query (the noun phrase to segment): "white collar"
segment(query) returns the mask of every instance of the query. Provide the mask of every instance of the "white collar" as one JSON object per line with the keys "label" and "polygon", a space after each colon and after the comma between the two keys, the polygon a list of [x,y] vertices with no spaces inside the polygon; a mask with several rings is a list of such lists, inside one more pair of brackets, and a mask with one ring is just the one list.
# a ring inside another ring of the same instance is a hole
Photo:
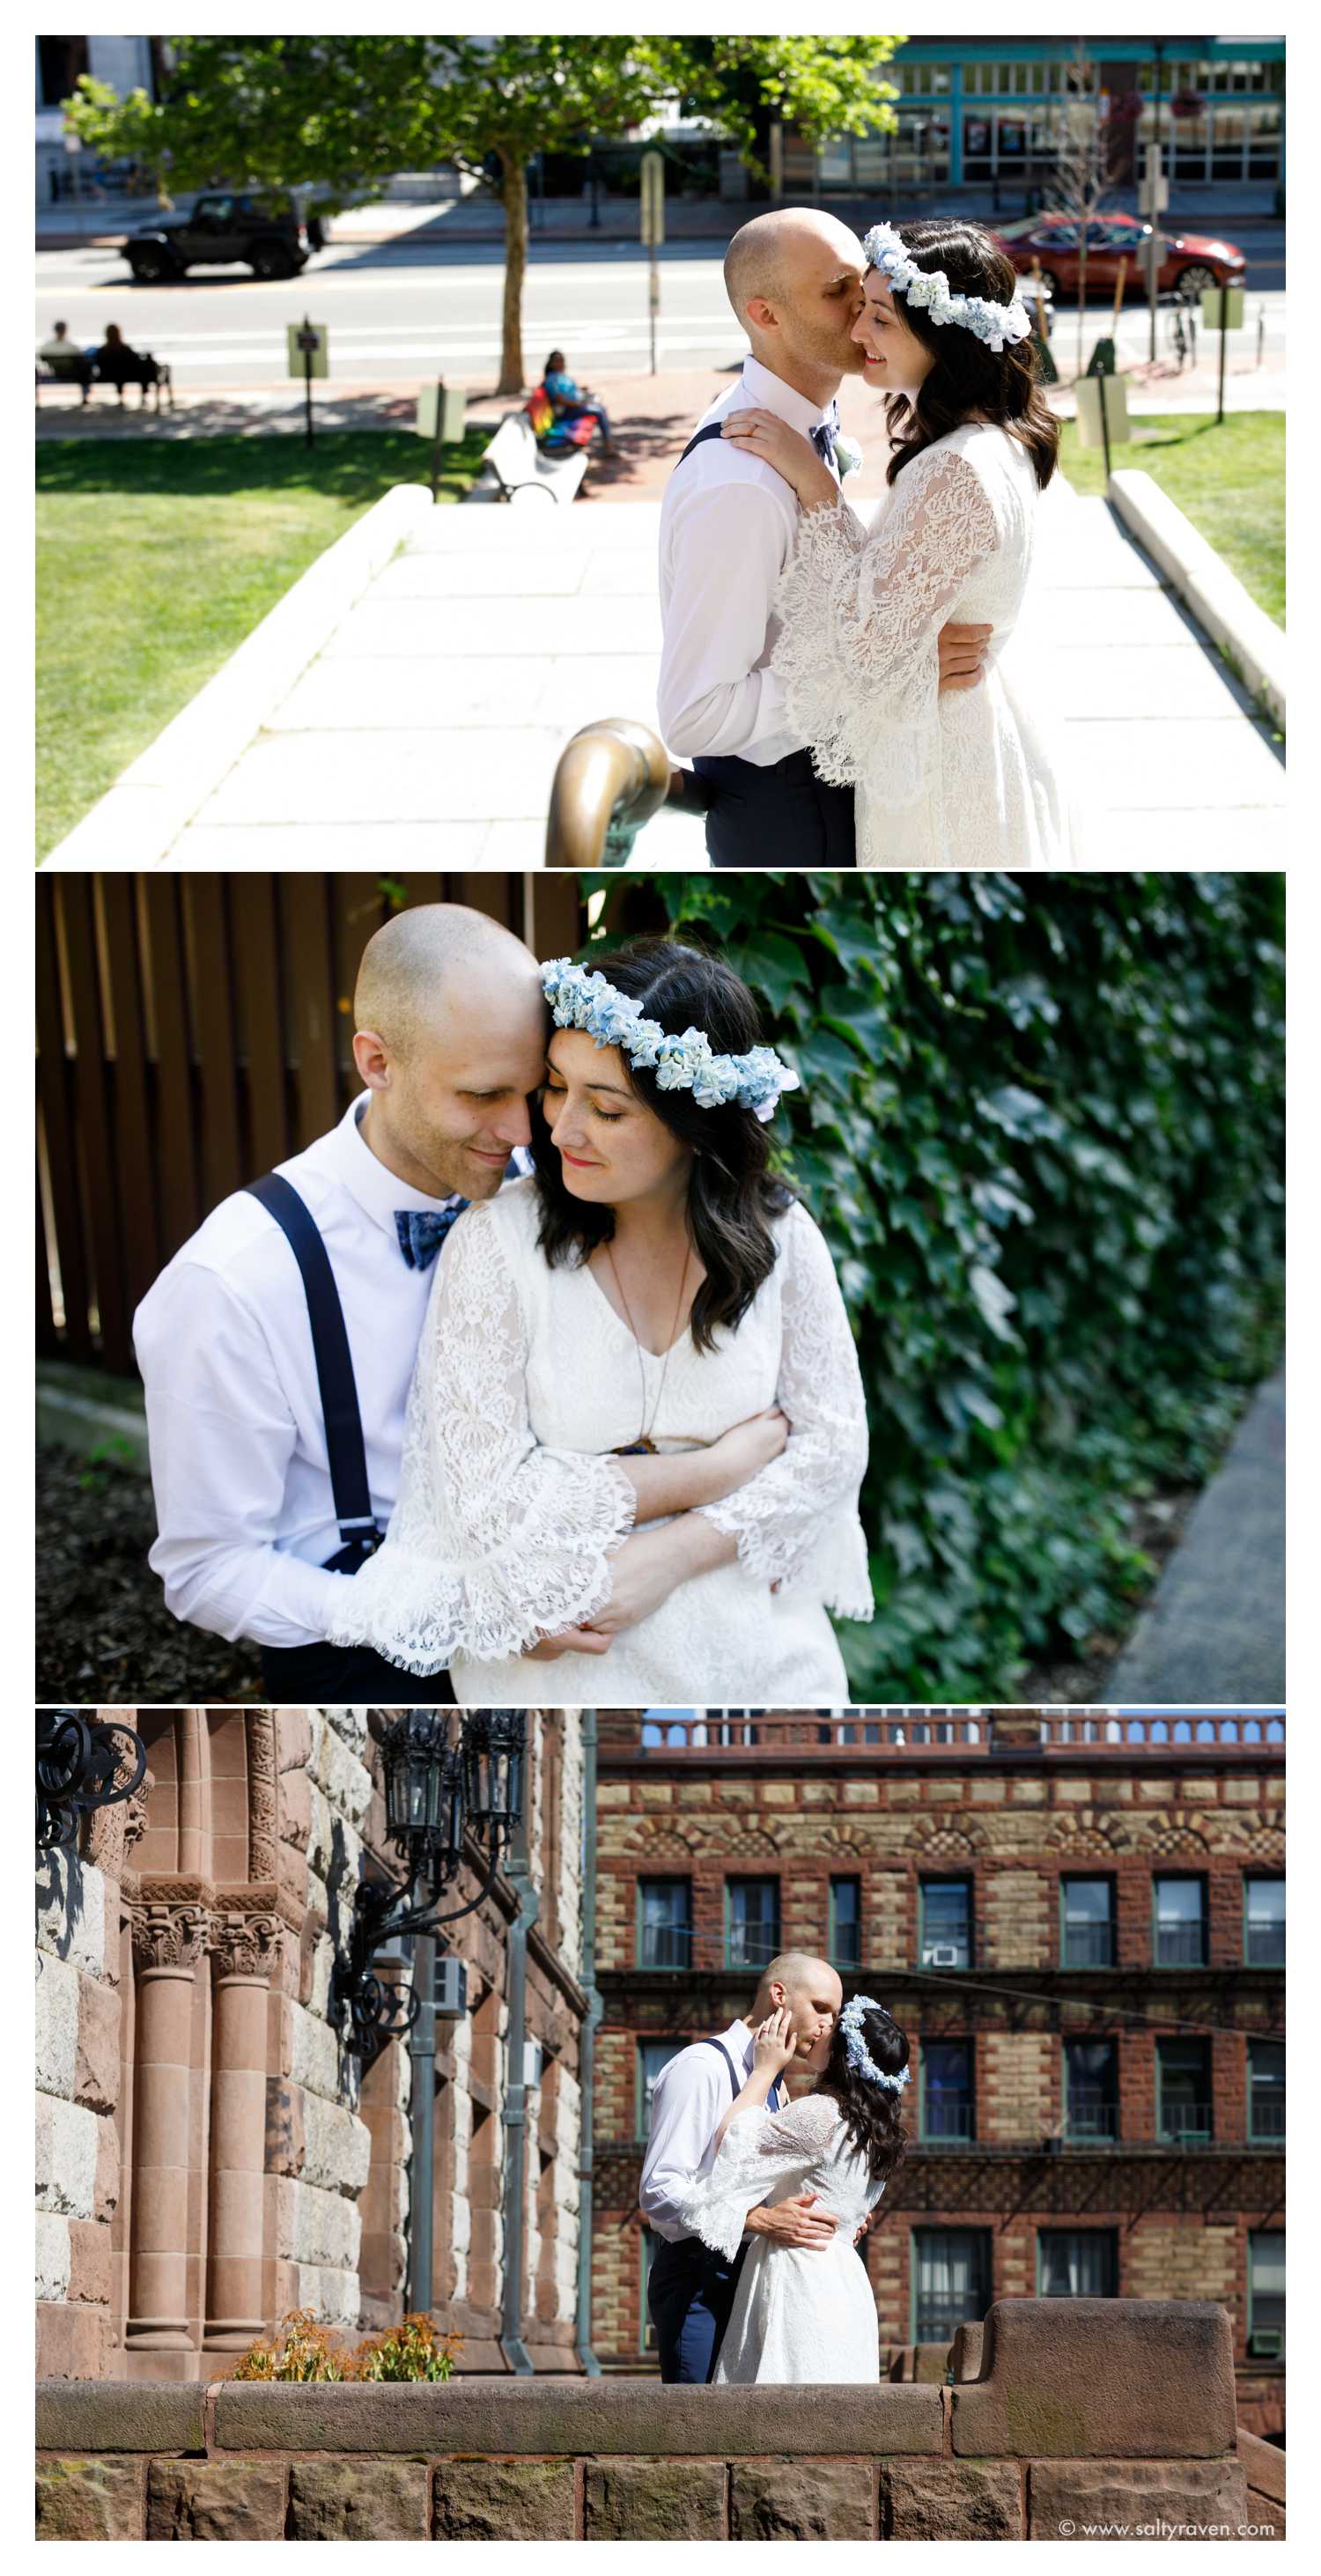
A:
{"label": "white collar", "polygon": [[396,1236],[395,1215],[397,1210],[437,1211],[454,1205],[461,1192],[439,1198],[424,1193],[402,1180],[379,1159],[360,1132],[359,1121],[371,1094],[366,1091],[352,1102],[339,1123],[322,1141],[326,1162],[364,1213],[394,1240]]}
{"label": "white collar", "polygon": [[743,2019],[739,2017],[721,2037],[722,2043],[745,2073],[750,2069],[754,2048],[754,2034]]}
{"label": "white collar", "polygon": [[770,410],[805,435],[829,420],[834,406],[834,398],[824,406],[815,405],[750,354],[743,363],[742,383],[753,403]]}

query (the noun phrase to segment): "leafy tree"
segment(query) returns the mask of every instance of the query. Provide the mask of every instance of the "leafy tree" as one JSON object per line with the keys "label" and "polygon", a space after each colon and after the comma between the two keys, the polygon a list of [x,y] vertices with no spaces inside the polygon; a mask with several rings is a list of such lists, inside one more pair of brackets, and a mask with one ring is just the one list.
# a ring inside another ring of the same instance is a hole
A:
{"label": "leafy tree", "polygon": [[690,115],[708,117],[753,166],[772,114],[791,120],[811,140],[893,124],[892,91],[875,78],[902,39],[883,37],[731,37],[526,36],[238,37],[193,35],[171,39],[176,67],[166,95],[155,103],[141,89],[120,100],[106,84],[84,74],[66,108],[67,121],[87,145],[111,156],[132,155],[174,190],[226,184],[309,189],[328,214],[383,186],[395,171],[452,162],[498,192],[505,208],[506,246],[500,393],[522,391],[521,301],[528,247],[527,164],[538,151],[588,153],[594,138],[637,126],[677,95]]}
{"label": "leafy tree", "polygon": [[1155,1570],[1130,1535],[1139,1500],[1204,1478],[1276,1348],[1282,1273],[1283,877],[1221,874],[822,876],[747,874],[589,879],[608,894],[598,938],[663,927],[718,948],[759,997],[766,1034],[803,1075],[777,1122],[787,1169],[828,1237],[857,1341],[870,1418],[871,1462],[863,1499],[877,1619],[841,1635],[854,1698],[865,1703],[1013,1698],[1032,1662],[1087,1652],[1109,1660]]}

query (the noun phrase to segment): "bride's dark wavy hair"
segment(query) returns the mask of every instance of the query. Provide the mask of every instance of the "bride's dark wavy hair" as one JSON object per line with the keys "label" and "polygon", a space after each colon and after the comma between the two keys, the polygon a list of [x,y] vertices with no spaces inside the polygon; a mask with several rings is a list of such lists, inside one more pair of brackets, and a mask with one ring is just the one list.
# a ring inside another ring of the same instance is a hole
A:
{"label": "bride's dark wavy hair", "polygon": [[[935,363],[914,395],[889,394],[884,402],[892,452],[886,479],[892,485],[903,468],[933,442],[978,417],[997,425],[1028,452],[1040,487],[1047,487],[1057,464],[1060,428],[1041,391],[1037,355],[1030,340],[1007,344],[998,354],[960,324],[935,325],[927,311],[898,293],[894,302],[911,332],[934,354]],[[958,219],[936,219],[895,226],[914,264],[926,271],[943,270],[953,291],[1009,304],[1020,284],[1010,260],[980,225]]]}
{"label": "bride's dark wavy hair", "polygon": [[[902,2093],[887,2086],[880,2086],[849,2066],[844,2029],[837,2023],[829,2058],[817,2089],[836,2098],[852,2144],[866,2156],[871,2181],[884,2181],[898,2168],[908,2149],[901,2113]],[[861,2034],[871,2059],[886,2074],[897,2075],[909,2062],[909,2042],[906,2033],[883,2008],[872,2007],[861,2015]]]}
{"label": "bride's dark wavy hair", "polygon": [[[659,1090],[653,1070],[635,1065],[623,1050],[620,1057],[632,1090],[693,1153],[688,1203],[689,1229],[706,1274],[693,1303],[690,1328],[697,1350],[710,1350],[718,1326],[737,1326],[774,1266],[778,1253],[769,1221],[791,1203],[793,1193],[769,1172],[769,1131],[751,1111],[732,1103],[708,1110],[696,1106],[690,1090]],[[693,1025],[704,1031],[714,1053],[742,1054],[762,1042],[755,1005],[745,984],[724,963],[682,943],[654,937],[638,939],[605,954],[593,953],[588,963],[672,1035]],[[532,1150],[541,1205],[539,1245],[553,1267],[580,1258],[614,1235],[614,1211],[578,1199],[567,1189],[538,1095],[532,1105]]]}

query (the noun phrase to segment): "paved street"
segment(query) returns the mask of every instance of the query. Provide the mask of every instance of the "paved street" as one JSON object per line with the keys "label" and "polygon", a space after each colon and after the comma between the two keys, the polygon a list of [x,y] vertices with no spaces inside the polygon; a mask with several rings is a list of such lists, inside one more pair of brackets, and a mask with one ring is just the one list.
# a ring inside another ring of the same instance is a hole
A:
{"label": "paved street", "polygon": [[[489,389],[496,381],[503,254],[500,243],[420,244],[335,244],[294,281],[258,283],[242,271],[218,271],[165,288],[136,288],[119,253],[102,245],[37,253],[37,337],[44,340],[58,315],[80,345],[99,341],[107,320],[117,320],[131,342],[170,362],[180,389],[234,389],[286,383],[285,326],[307,314],[330,327],[332,380],[363,385],[444,377],[473,389]],[[649,364],[647,261],[636,243],[533,245],[524,297],[525,362],[535,377],[551,344],[565,345],[574,373],[633,372]],[[676,242],[663,252],[657,363],[661,368],[732,367],[743,344],[724,297],[719,244]],[[1246,330],[1230,339],[1231,366],[1247,369],[1255,357],[1258,312],[1264,313],[1266,374],[1283,366],[1286,297],[1265,254],[1260,289],[1250,283]],[[1146,309],[1131,304],[1120,319],[1121,364],[1145,357],[1149,339]],[[1088,309],[1086,346],[1109,330],[1107,305]],[[1076,326],[1062,315],[1062,367],[1073,372]],[[1160,316],[1163,342],[1170,317]]]}
{"label": "paved street", "polygon": [[[368,586],[169,850],[168,864],[222,868],[433,864],[535,867],[541,860],[553,767],[570,734],[596,717],[624,714],[653,725],[660,634],[655,585],[656,506],[627,500],[607,510],[437,510]],[[1080,500],[1058,484],[1043,511],[1038,589],[1026,630],[1051,673],[1080,797],[1091,813],[1091,865],[1280,867],[1284,865],[1284,770],[1245,696],[1100,500]],[[635,865],[701,867],[699,827],[667,811],[639,835]]]}

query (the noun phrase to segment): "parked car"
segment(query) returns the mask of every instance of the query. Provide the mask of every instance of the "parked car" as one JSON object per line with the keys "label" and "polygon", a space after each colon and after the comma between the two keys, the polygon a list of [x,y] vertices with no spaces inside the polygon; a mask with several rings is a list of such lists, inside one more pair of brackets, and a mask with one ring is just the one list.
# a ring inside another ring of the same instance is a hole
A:
{"label": "parked car", "polygon": [[199,196],[190,214],[165,217],[127,239],[123,250],[137,283],[161,283],[177,279],[195,267],[244,264],[259,278],[289,278],[301,272],[312,250],[322,247],[323,235],[317,222],[304,223],[292,199],[285,196],[209,192]]}
{"label": "parked car", "polygon": [[[1029,273],[1035,258],[1055,299],[1078,289],[1080,227],[1076,218],[1060,213],[1041,213],[995,229],[994,236],[1021,276]],[[1162,234],[1164,253],[1158,273],[1158,289],[1195,297],[1208,287],[1243,284],[1246,261],[1241,249],[1222,238],[1192,234]],[[1152,228],[1133,216],[1117,213],[1093,218],[1086,225],[1086,279],[1088,290],[1112,295],[1121,257],[1127,258],[1125,289],[1146,292],[1146,277],[1138,255]]]}

